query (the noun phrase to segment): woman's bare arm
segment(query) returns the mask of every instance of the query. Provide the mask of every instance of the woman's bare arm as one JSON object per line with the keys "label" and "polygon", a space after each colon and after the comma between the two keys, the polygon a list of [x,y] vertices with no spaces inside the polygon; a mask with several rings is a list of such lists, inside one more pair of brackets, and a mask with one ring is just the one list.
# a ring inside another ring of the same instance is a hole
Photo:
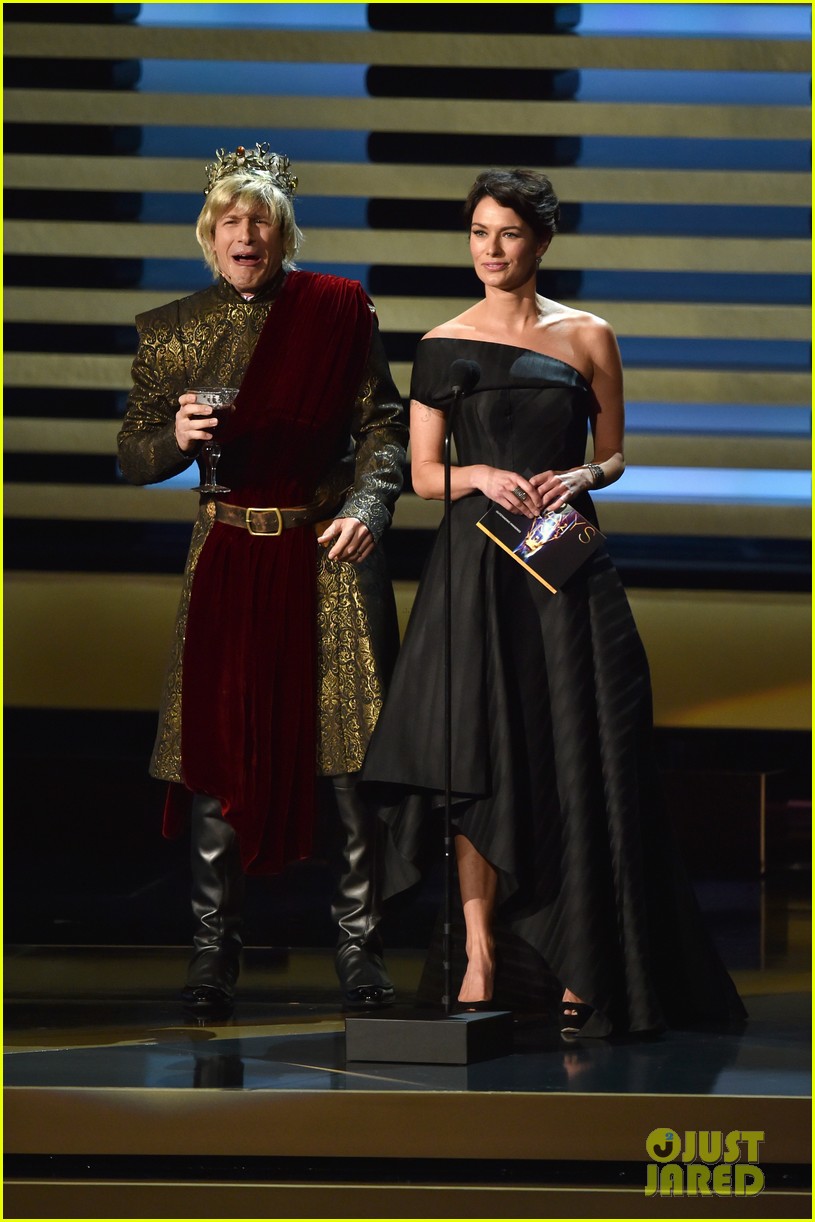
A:
{"label": "woman's bare arm", "polygon": [[[410,407],[411,472],[414,491],[424,499],[442,500],[444,496],[444,462],[445,413],[412,399]],[[455,501],[477,490],[512,512],[534,517],[539,512],[541,503],[539,494],[531,482],[518,473],[480,464],[451,467],[451,498]],[[524,502],[513,493],[518,487],[528,495]]]}
{"label": "woman's bare arm", "polygon": [[590,419],[594,448],[592,466],[599,466],[601,473],[599,482],[590,466],[583,465],[564,472],[547,471],[534,475],[530,482],[539,490],[544,508],[558,509],[577,494],[616,482],[624,473],[624,401],[622,364],[616,338],[610,326],[601,319],[587,314],[581,322],[582,365],[588,371],[592,394]]}

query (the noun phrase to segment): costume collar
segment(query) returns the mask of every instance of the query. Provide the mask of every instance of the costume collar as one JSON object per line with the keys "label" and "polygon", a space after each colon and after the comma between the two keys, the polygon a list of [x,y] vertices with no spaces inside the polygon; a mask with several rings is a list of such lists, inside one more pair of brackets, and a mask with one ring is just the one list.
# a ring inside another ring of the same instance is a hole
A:
{"label": "costume collar", "polygon": [[241,302],[247,306],[251,306],[257,303],[264,303],[276,298],[280,291],[286,278],[287,272],[282,268],[268,281],[248,300],[224,277],[220,276],[217,283],[222,296],[231,301]]}

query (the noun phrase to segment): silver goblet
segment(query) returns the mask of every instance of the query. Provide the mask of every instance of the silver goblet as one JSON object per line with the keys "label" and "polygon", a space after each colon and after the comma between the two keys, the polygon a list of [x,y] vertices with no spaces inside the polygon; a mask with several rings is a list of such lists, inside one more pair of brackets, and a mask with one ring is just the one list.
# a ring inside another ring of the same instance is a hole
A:
{"label": "silver goblet", "polygon": [[[238,388],[207,386],[190,389],[196,395],[196,403],[208,408],[206,412],[197,416],[198,419],[208,419],[214,416],[219,422],[228,418],[234,410],[235,400],[238,394]],[[221,447],[217,440],[213,439],[202,444],[201,453],[205,466],[203,482],[192,490],[206,494],[221,494],[229,492],[230,488],[217,482],[217,465],[221,455]]]}

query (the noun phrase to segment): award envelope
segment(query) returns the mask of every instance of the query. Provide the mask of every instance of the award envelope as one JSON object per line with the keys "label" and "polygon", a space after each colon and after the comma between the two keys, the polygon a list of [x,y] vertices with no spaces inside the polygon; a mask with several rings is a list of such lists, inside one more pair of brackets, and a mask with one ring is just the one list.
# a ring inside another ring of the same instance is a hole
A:
{"label": "award envelope", "polygon": [[476,525],[551,592],[555,594],[562,585],[603,542],[605,538],[596,526],[567,504],[557,511],[547,510],[534,519],[510,513],[497,504],[492,504]]}

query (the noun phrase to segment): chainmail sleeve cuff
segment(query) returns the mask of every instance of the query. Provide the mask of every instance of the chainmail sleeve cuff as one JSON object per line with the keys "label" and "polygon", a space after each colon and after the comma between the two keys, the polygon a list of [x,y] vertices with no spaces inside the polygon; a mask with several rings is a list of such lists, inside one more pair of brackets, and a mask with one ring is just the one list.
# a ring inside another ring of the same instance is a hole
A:
{"label": "chainmail sleeve cuff", "polygon": [[390,524],[394,506],[403,486],[408,434],[402,402],[391,377],[378,329],[375,328],[368,363],[354,408],[352,430],[355,446],[353,485],[346,497],[338,516],[353,517],[362,521],[377,542]]}

